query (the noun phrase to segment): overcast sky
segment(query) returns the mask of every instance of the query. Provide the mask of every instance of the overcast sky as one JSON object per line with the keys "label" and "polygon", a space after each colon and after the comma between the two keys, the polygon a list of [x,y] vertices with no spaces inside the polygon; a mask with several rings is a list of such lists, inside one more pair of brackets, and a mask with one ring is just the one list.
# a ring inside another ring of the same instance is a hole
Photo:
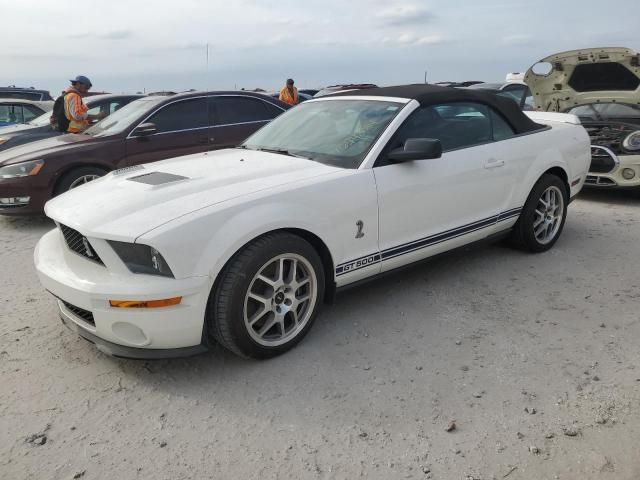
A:
{"label": "overcast sky", "polygon": [[[559,51],[595,46],[625,46],[640,50],[640,0],[383,0],[227,0],[99,0],[0,0],[0,85],[11,84],[40,87],[58,93],[73,75],[84,74],[91,78],[95,89],[115,92],[168,89],[264,88],[277,89],[287,77],[294,77],[299,88],[351,82],[370,82],[382,85],[421,82],[427,69],[429,81],[477,79],[487,81],[504,79],[507,72],[522,71],[541,58]],[[207,43],[210,49],[207,67]]]}

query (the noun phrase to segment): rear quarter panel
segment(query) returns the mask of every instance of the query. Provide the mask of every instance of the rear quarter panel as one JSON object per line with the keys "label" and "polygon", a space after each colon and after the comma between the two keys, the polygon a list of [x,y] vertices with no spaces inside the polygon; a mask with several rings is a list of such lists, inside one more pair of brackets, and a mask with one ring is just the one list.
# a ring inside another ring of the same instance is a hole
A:
{"label": "rear quarter panel", "polygon": [[515,138],[513,153],[519,161],[519,180],[511,186],[510,199],[510,205],[523,206],[533,187],[543,174],[550,169],[557,167],[565,171],[569,185],[577,181],[578,183],[570,188],[570,197],[575,196],[580,190],[586,178],[591,159],[589,138],[585,129],[580,125],[550,122],[547,129]]}

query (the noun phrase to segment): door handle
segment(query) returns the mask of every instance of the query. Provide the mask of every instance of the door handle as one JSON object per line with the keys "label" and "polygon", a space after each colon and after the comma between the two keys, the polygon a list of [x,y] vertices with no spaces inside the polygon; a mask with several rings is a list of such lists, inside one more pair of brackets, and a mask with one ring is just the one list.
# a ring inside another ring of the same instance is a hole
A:
{"label": "door handle", "polygon": [[505,165],[505,164],[504,160],[498,160],[494,158],[489,158],[485,163],[484,168],[489,169],[491,169],[501,167]]}

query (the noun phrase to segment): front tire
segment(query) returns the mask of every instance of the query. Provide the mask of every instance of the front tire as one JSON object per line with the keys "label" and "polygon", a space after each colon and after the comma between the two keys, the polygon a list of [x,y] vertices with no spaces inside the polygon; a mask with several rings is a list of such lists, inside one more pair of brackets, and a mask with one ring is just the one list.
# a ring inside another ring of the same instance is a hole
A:
{"label": "front tire", "polygon": [[513,229],[511,240],[518,247],[535,253],[547,251],[552,248],[562,232],[567,215],[568,197],[567,189],[563,181],[557,176],[550,174],[544,174],[534,186],[525,204],[521,215]]}
{"label": "front tire", "polygon": [[324,297],[325,275],[320,257],[313,247],[301,237],[287,233],[272,233],[254,240],[232,258],[222,272],[217,287],[210,297],[207,312],[207,323],[210,335],[222,346],[243,357],[261,359],[277,356],[293,348],[309,332]]}
{"label": "front tire", "polygon": [[103,176],[107,174],[106,170],[96,167],[88,166],[73,169],[64,175],[57,184],[55,190],[55,195],[59,195],[65,192]]}

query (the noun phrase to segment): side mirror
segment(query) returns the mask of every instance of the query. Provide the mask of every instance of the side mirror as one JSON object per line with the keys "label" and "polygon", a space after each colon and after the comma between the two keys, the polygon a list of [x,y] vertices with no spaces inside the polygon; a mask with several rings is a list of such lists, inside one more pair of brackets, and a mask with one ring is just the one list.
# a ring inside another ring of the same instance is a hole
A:
{"label": "side mirror", "polygon": [[388,155],[389,160],[400,163],[417,160],[435,159],[442,157],[442,146],[440,140],[427,138],[411,138],[406,140],[404,146],[393,150]]}
{"label": "side mirror", "polygon": [[132,136],[137,137],[141,137],[148,136],[152,135],[157,132],[157,126],[153,123],[143,123],[133,130]]}

